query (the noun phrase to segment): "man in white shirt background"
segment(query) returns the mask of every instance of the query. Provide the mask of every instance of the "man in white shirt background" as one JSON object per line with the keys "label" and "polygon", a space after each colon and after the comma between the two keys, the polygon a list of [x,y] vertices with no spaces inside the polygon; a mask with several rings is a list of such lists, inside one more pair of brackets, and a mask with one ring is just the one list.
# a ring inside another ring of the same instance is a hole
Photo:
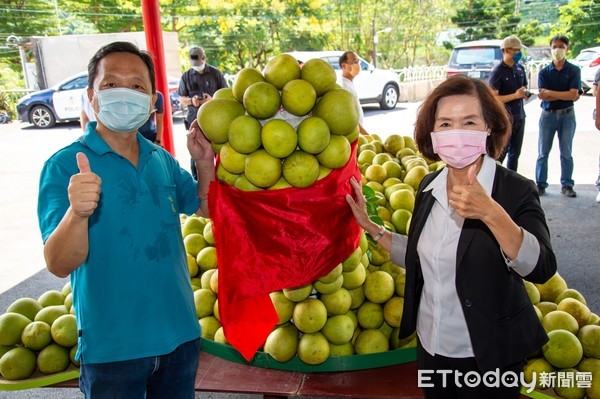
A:
{"label": "man in white shirt background", "polygon": [[368,135],[367,131],[364,128],[364,113],[359,100],[357,92],[354,85],[353,80],[361,71],[360,60],[357,54],[353,51],[345,51],[339,59],[339,64],[342,70],[342,75],[341,84],[343,88],[351,93],[357,101],[359,113],[359,127],[361,135]]}

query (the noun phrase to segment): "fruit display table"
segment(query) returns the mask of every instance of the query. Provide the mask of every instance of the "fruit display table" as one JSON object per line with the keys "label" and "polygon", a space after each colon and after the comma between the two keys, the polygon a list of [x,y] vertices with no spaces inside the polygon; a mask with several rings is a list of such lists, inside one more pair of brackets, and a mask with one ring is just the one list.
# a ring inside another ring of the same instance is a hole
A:
{"label": "fruit display table", "polygon": [[[245,365],[223,359],[208,353],[202,352],[196,377],[196,391],[241,394],[261,394],[266,399],[279,399],[299,397],[348,398],[379,399],[424,399],[422,391],[416,386],[417,376],[417,362],[412,362],[378,368],[344,372],[303,373],[299,372],[269,369]],[[78,388],[77,378],[50,386]],[[523,396],[521,397],[550,398],[536,391],[533,396]]]}
{"label": "fruit display table", "polygon": [[[267,399],[307,396],[346,398],[399,399],[411,399],[424,398],[421,390],[416,386],[417,370],[417,363],[413,362],[380,368],[345,372],[329,373],[306,373],[269,369],[244,365],[226,360],[202,351],[196,378],[196,391],[244,394],[261,394]],[[52,387],[67,387],[78,388],[78,381],[74,379],[53,385]]]}
{"label": "fruit display table", "polygon": [[267,369],[243,365],[227,361],[209,354],[202,353],[200,364],[196,380],[198,390],[204,391],[263,394],[265,398],[279,398],[303,396],[335,397],[340,398],[423,398],[421,391],[416,385],[417,367],[416,362],[407,363],[380,368],[345,372],[327,373],[304,373]]}

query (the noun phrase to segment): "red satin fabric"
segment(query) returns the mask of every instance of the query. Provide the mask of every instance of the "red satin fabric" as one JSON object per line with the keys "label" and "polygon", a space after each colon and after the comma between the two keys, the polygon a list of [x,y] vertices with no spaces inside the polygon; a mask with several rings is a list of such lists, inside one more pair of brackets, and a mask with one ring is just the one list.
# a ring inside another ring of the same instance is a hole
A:
{"label": "red satin fabric", "polygon": [[227,341],[250,361],[279,321],[269,296],[270,292],[307,284],[326,274],[347,257],[358,245],[361,232],[345,199],[345,194],[354,194],[348,179],[353,175],[359,182],[361,178],[356,159],[356,140],[352,146],[351,160],[343,168],[332,170],[329,175],[307,188],[292,188],[247,192],[212,181],[209,193],[209,211],[214,224],[213,228],[219,273],[218,296],[220,318]]}

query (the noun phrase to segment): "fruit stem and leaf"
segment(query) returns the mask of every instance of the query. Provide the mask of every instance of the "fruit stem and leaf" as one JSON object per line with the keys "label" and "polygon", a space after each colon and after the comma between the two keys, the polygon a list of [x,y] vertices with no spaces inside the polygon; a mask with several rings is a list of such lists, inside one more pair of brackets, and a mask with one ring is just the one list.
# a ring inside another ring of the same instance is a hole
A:
{"label": "fruit stem and leaf", "polygon": [[[372,188],[367,186],[362,187],[363,194],[366,200],[366,207],[367,213],[371,221],[379,225],[384,225],[383,220],[377,213],[378,204],[377,203],[378,199],[375,192]],[[373,246],[378,245],[367,231],[366,235],[369,242]],[[369,258],[370,260],[370,253],[368,253]]]}

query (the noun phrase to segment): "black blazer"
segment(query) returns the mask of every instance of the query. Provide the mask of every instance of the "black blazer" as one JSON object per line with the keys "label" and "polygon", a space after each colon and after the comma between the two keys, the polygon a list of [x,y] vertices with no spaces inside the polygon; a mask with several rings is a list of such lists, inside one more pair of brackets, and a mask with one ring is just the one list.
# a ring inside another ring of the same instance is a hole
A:
{"label": "black blazer", "polygon": [[[514,364],[537,352],[548,340],[525,289],[521,276],[507,267],[498,244],[491,232],[481,220],[466,219],[459,239],[457,251],[456,289],[461,302],[477,364],[482,371],[488,371]],[[518,225],[532,234],[538,239],[540,246],[539,259],[534,269],[525,279],[534,283],[544,283],[557,271],[556,260],[550,244],[550,236],[535,184],[522,176],[497,164],[491,196],[500,204]],[[406,258],[406,276],[405,299],[399,336],[406,337],[415,331],[420,299],[424,282],[417,251],[417,244],[427,218],[435,201],[431,191],[422,191],[441,172],[436,172],[426,176],[421,183],[418,191],[408,239]]]}

